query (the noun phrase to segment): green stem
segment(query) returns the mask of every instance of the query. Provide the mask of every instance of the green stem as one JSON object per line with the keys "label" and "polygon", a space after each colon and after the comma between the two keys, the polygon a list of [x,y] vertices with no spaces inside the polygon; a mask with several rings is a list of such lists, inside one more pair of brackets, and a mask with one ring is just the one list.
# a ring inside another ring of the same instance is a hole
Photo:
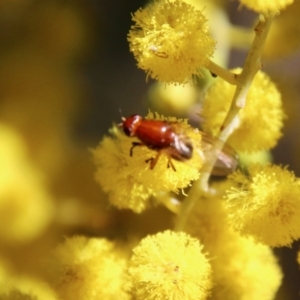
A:
{"label": "green stem", "polygon": [[[238,77],[238,81],[236,89],[230,109],[222,126],[221,127],[221,131],[227,131],[227,127],[233,122],[240,110],[240,109],[244,107],[246,103],[246,98],[248,91],[255,76],[261,67],[261,57],[264,45],[272,23],[274,16],[267,16],[264,20],[260,20],[255,28],[255,32],[256,34],[251,48],[247,56],[242,72]],[[224,134],[228,136],[228,133]]]}
{"label": "green stem", "polygon": [[[251,48],[246,59],[242,73],[238,76],[224,69],[212,62],[211,61],[208,69],[213,73],[221,77],[231,84],[237,84],[237,86],[230,110],[225,120],[221,131],[218,136],[224,143],[237,125],[239,121],[238,117],[238,113],[241,108],[245,106],[246,96],[253,79],[256,74],[261,67],[261,54],[274,16],[269,16],[263,21],[261,20],[255,28],[256,35]],[[208,172],[202,173],[199,179],[193,183],[188,195],[182,205],[175,227],[175,231],[183,231],[190,213],[200,197],[207,193],[209,187],[208,183],[211,171],[217,159],[217,154],[220,149],[216,149],[215,156],[215,160],[211,160]]]}
{"label": "green stem", "polygon": [[237,83],[237,74],[235,74],[222,67],[214,62],[210,60],[209,63],[209,64],[206,68],[212,73],[218,76],[223,79],[229,83],[233,85],[236,85]]}
{"label": "green stem", "polygon": [[202,173],[199,179],[193,183],[193,184],[186,198],[183,203],[174,228],[175,231],[183,231],[191,211],[197,202],[200,198],[208,189],[208,181],[210,174],[208,173]]}

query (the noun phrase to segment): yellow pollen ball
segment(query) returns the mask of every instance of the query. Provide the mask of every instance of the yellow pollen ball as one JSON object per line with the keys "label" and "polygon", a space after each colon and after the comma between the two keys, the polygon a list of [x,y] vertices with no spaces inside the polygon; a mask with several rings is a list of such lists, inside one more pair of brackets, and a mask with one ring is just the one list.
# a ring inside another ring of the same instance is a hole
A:
{"label": "yellow pollen ball", "polygon": [[191,5],[181,0],[164,0],[162,1],[156,1],[145,8],[135,12],[132,19],[136,24],[132,26],[128,35],[128,39],[130,46],[130,50],[134,55],[138,63],[138,67],[146,71],[148,76],[163,82],[170,83],[184,84],[189,81],[191,81],[191,77],[200,75],[200,68],[206,67],[209,62],[209,58],[214,54],[215,42],[209,33],[207,21],[202,12],[197,10]]}

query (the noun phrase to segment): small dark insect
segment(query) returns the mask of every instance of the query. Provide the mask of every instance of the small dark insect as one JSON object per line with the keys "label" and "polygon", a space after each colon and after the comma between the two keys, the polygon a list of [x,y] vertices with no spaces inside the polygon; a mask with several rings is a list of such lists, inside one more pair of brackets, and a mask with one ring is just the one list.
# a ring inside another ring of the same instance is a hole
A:
{"label": "small dark insect", "polygon": [[[168,159],[168,167],[171,167],[175,172],[176,170],[172,162],[172,158],[178,161],[186,161],[192,158],[194,148],[190,139],[184,134],[178,132],[177,123],[172,123],[164,121],[154,120],[146,120],[139,115],[133,115],[127,118],[122,118],[122,123],[118,126],[121,126],[125,134],[130,137],[136,137],[141,141],[137,142],[132,142],[132,146],[130,149],[130,156],[133,156],[133,149],[138,146],[145,146],[157,152],[155,156],[148,159],[145,161],[150,163],[150,169],[154,168],[161,154],[165,154]],[[225,144],[218,139],[204,132],[200,132],[202,136],[201,147],[203,148],[199,151],[204,158],[204,167],[209,164],[211,160],[215,160],[215,155],[218,155],[212,173],[214,175],[223,176],[227,175],[235,170],[238,164],[238,157],[234,149],[226,143]]]}

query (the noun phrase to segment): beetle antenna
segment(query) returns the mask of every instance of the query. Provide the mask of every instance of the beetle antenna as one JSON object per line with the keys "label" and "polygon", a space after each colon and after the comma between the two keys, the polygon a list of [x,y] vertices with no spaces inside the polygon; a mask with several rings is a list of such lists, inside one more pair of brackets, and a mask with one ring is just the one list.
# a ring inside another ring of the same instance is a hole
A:
{"label": "beetle antenna", "polygon": [[123,109],[119,108],[119,112],[122,120],[124,118],[123,115],[122,110]]}
{"label": "beetle antenna", "polygon": [[121,108],[119,108],[119,114],[120,112],[122,122],[116,125],[119,127],[122,127],[123,126],[123,122],[127,121],[125,120],[127,119],[123,116]]}

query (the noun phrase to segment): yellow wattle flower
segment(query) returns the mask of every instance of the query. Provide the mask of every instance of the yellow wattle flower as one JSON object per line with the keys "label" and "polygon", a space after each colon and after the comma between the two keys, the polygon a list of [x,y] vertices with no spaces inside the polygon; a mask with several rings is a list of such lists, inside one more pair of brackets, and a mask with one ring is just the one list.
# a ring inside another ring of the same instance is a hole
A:
{"label": "yellow wattle flower", "polygon": [[211,187],[211,191],[214,192],[214,196],[207,198],[200,198],[189,217],[186,228],[187,232],[202,241],[204,247],[204,251],[208,253],[212,270],[214,285],[211,292],[211,299],[218,300],[230,300],[234,299],[253,300],[260,299],[269,300],[273,300],[282,280],[282,273],[275,256],[269,246],[258,244],[253,239],[243,237],[232,229],[228,224],[227,217],[227,212],[224,206],[224,201],[222,195],[225,189],[231,187],[231,182],[228,180],[224,182],[219,182]]}
{"label": "yellow wattle flower", "polygon": [[18,244],[30,242],[44,234],[53,219],[54,213],[54,200],[51,195],[45,182],[44,175],[31,160],[27,152],[27,145],[20,134],[12,128],[5,124],[1,123],[0,126],[0,190],[0,244]]}
{"label": "yellow wattle flower", "polygon": [[22,276],[8,275],[3,282],[0,282],[0,299],[3,300],[59,300],[55,292],[49,287],[47,283],[42,281],[42,280],[31,277],[26,276]]}
{"label": "yellow wattle flower", "polygon": [[160,1],[156,1],[146,7],[135,12],[132,18],[135,23],[132,27],[128,35],[128,39],[130,46],[130,50],[134,55],[138,63],[138,67],[146,71],[148,76],[163,82],[183,84],[191,80],[191,77],[200,75],[200,69],[207,66],[210,58],[214,52],[215,42],[210,36],[206,19],[201,11],[196,10],[193,6],[181,0],[164,0]]}
{"label": "yellow wattle flower", "polygon": [[149,103],[152,110],[169,115],[179,116],[187,116],[192,109],[196,102],[198,95],[198,93],[194,86],[188,85],[183,86],[181,85],[167,85],[161,82],[156,82],[150,87],[148,94]]}
{"label": "yellow wattle flower", "polygon": [[[240,111],[238,115],[239,124],[228,140],[229,144],[239,151],[250,153],[262,150],[268,150],[272,148],[276,145],[278,140],[282,135],[281,130],[283,126],[283,121],[285,117],[282,107],[281,95],[276,86],[266,74],[260,71],[256,74],[246,98],[246,105]],[[236,87],[228,83],[221,78],[217,78],[208,91],[205,96],[204,102],[202,107],[201,114],[204,120],[202,125],[205,131],[209,132],[216,136],[219,131],[229,110]],[[231,71],[235,73],[240,73],[242,69],[238,68]]]}
{"label": "yellow wattle flower", "polygon": [[134,299],[153,300],[202,300],[207,299],[212,284],[211,279],[211,268],[207,258],[202,252],[203,247],[197,239],[190,237],[187,233],[179,232],[165,231],[152,236],[148,236],[142,240],[138,246],[133,249],[133,255],[129,264],[129,277],[132,287],[132,291],[136,298]]}
{"label": "yellow wattle flower", "polygon": [[82,236],[76,236],[68,239],[57,247],[54,252],[53,261],[51,261],[51,269],[54,271],[51,283],[54,289],[61,299],[81,299],[96,300],[101,299],[112,300],[116,299],[116,294],[120,299],[128,300],[131,298],[124,289],[126,281],[125,271],[127,267],[127,261],[125,255],[118,249],[114,243],[104,238],[90,238]]}
{"label": "yellow wattle flower", "polygon": [[300,182],[293,173],[284,168],[274,165],[260,166],[262,165],[253,165],[248,168],[249,177],[238,171],[228,177],[237,185],[228,190],[225,197],[229,223],[233,229],[241,233],[242,235],[251,236],[257,241],[273,247],[284,246],[289,246],[295,240],[300,239]]}
{"label": "yellow wattle flower", "polygon": [[[275,18],[272,24],[272,28],[269,33],[264,50],[264,55],[265,59],[280,59],[292,55],[298,51],[300,47],[300,41],[299,37],[300,27],[299,21],[300,7],[300,1],[296,1],[295,3],[282,12]],[[291,88],[287,85],[283,85],[288,89]],[[278,46],[279,40],[280,42],[280,46]]]}
{"label": "yellow wattle flower", "polygon": [[240,0],[241,3],[250,9],[260,13],[268,14],[269,13],[276,13],[284,9],[289,5],[290,5],[295,1],[293,0]]}

